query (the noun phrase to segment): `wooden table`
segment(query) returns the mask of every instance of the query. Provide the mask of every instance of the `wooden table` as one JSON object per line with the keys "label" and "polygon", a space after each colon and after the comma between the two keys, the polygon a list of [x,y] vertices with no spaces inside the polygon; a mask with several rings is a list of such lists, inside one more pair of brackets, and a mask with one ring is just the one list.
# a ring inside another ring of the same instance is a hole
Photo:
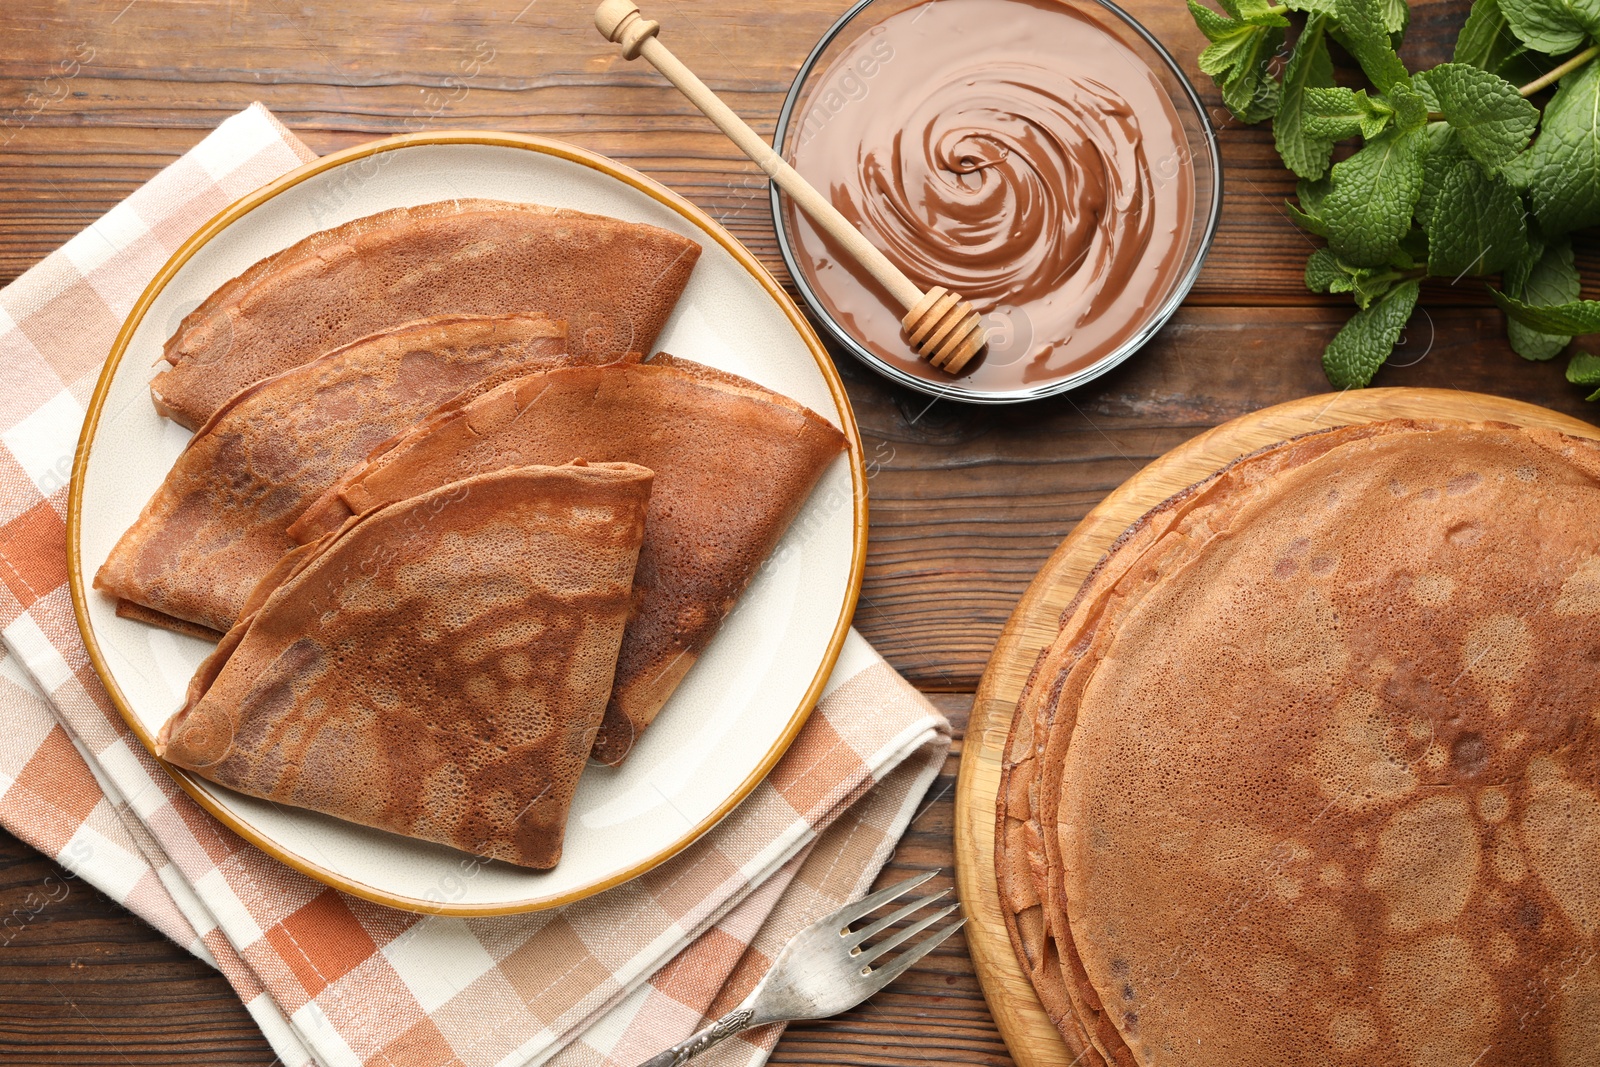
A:
{"label": "wooden table", "polygon": [[[775,246],[763,179],[647,66],[625,63],[593,33],[587,0],[361,0],[4,0],[0,23],[0,284],[6,283],[91,222],[232,112],[260,99],[320,153],[388,134],[431,128],[496,128],[550,134],[614,156],[674,187],[715,215],[786,280]],[[1258,407],[1327,389],[1317,358],[1351,305],[1306,294],[1300,273],[1311,244],[1280,211],[1294,185],[1271,151],[1270,133],[1228,122],[1222,130],[1227,203],[1220,235],[1191,299],[1149,348],[1112,374],[1066,397],[992,411],[937,402],[887,384],[843,354],[837,357],[877,471],[871,485],[871,550],[857,627],[961,728],[992,643],[1035,570],[1087,509],[1146,462],[1203,429]],[[79,881],[65,899],[48,907],[0,953],[0,1061],[9,1064],[271,1064],[274,1056],[221,977]],[[1010,1065],[958,938],[859,1010],[823,1023],[793,1027],[779,1045],[774,1063]],[[759,130],[769,133],[799,61],[848,0],[648,0],[679,54]],[[1594,411],[1562,377],[1562,362],[1528,365],[1510,351],[1480,283],[1429,284],[1401,350],[1376,384],[1454,387],[1513,396],[1592,419]],[[951,862],[952,791],[960,741],[885,876]],[[1404,54],[1419,64],[1446,59],[1467,0],[1419,0]],[[54,864],[0,832],[0,914],[12,910],[58,871]],[[1145,0],[1134,6],[1191,70],[1200,39],[1177,0]],[[55,75],[69,56],[83,69],[64,84]],[[1599,279],[1593,247],[1581,249],[1580,266]],[[1220,106],[1208,80],[1198,80],[1212,106]]]}

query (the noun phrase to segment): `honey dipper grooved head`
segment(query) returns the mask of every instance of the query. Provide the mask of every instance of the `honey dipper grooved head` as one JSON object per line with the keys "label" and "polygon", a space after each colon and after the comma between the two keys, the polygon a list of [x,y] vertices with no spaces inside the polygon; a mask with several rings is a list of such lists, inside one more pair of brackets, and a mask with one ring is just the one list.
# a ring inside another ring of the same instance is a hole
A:
{"label": "honey dipper grooved head", "polygon": [[631,60],[636,59],[644,42],[660,33],[660,24],[653,20],[644,19],[636,3],[631,0],[603,0],[596,9],[595,22],[601,34],[614,43],[622,45],[625,58]]}
{"label": "honey dipper grooved head", "polygon": [[964,366],[986,346],[980,318],[971,304],[943,287],[935,286],[927,291],[902,319],[902,329],[908,341],[921,357],[928,360],[934,366],[952,375],[960,373]]}

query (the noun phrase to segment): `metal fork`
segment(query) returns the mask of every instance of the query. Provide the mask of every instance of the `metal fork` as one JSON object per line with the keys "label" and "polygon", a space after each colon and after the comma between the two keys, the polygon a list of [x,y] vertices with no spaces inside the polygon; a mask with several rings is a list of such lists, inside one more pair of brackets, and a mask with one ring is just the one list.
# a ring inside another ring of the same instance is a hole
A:
{"label": "metal fork", "polygon": [[834,911],[802,930],[787,944],[761,982],[742,1003],[720,1019],[676,1045],[644,1062],[640,1067],[678,1067],[723,1040],[750,1028],[773,1023],[824,1018],[846,1011],[876,993],[965,924],[964,918],[914,945],[889,962],[875,968],[870,965],[882,955],[903,944],[957,910],[956,903],[942,908],[871,946],[864,943],[945,896],[948,890],[917,899],[857,931],[851,925],[934,877],[936,869],[903,881]]}

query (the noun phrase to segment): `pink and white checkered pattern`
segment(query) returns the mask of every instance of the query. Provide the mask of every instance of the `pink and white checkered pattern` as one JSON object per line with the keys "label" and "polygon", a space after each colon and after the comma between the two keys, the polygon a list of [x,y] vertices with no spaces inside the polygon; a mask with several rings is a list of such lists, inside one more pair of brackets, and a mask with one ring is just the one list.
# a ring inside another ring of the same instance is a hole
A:
{"label": "pink and white checkered pattern", "polygon": [[[949,744],[948,723],[853,632],[819,708],[773,773],[733,814],[676,859],[621,887],[560,910],[484,920],[417,916],[350,898],[292,871],[242,841],[191,802],[128,732],[92,670],[75,626],[67,585],[64,514],[71,461],[88,399],[118,327],[147,282],[185,238],[228,203],[314,156],[259,104],[226,120],[205,140],[0,294],[0,823],[224,972],[286,1065],[531,1065],[633,1065],[739,1001],[793,931],[869,887],[939,767]],[[772,1029],[720,1045],[705,1061],[722,1067],[761,1064],[778,1036]]]}

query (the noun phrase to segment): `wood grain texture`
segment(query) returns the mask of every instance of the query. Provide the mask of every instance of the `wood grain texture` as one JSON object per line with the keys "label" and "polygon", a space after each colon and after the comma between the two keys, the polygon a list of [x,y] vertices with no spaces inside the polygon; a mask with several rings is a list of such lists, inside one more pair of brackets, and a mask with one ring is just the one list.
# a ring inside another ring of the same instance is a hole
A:
{"label": "wood grain texture", "polygon": [[11,917],[0,961],[0,1062],[18,1067],[49,1064],[148,1065],[178,1064],[263,1065],[274,1063],[274,1056],[231,988],[213,968],[178,947],[82,881],[69,876],[8,834],[0,834],[0,916]]}
{"label": "wood grain texture", "polygon": [[1019,1067],[1069,1067],[1078,1060],[1059,1036],[1014,954],[998,897],[994,854],[998,796],[1004,751],[1017,702],[1039,655],[1058,636],[1060,615],[1115,539],[1151,508],[1239,458],[1268,445],[1317,430],[1396,418],[1452,418],[1470,421],[1499,420],[1600,438],[1600,428],[1547,409],[1505,398],[1454,390],[1382,388],[1300,398],[1239,417],[1190,439],[1144,467],[1106,496],[1077,526],[1040,569],[1005,626],[978,689],[969,719],[956,794],[954,842],[958,887],[969,922],[966,932],[970,954],[994,1015]]}
{"label": "wood grain texture", "polygon": [[[678,190],[724,223],[788,283],[776,250],[764,181],[703,118],[651,70],[622,60],[591,28],[588,0],[361,0],[3,0],[0,20],[0,284],[6,283],[94,220],[233,111],[261,99],[319,153],[400,131],[486,126],[563,137],[627,163]],[[1068,396],[1001,411],[962,408],[889,386],[845,355],[838,355],[874,466],[870,563],[857,625],[903,672],[960,721],[1006,619],[1040,565],[1100,499],[1150,460],[1207,428],[1259,407],[1326,390],[1316,355],[1348,314],[1348,302],[1306,294],[1299,277],[1311,244],[1280,211],[1294,184],[1272,153],[1270,131],[1228,123],[1220,132],[1227,196],[1219,237],[1189,304],[1147,350],[1106,378]],[[223,979],[92,890],[77,885],[67,900],[44,910],[0,953],[0,1063],[270,1065],[272,1055]],[[779,1046],[774,1063],[835,1065],[1010,1064],[958,936],[878,998],[840,1018],[794,1028]],[[671,47],[761,133],[770,133],[798,63],[850,0],[649,0],[650,10],[669,27]],[[1377,384],[1471,389],[1517,397],[1581,416],[1590,410],[1554,364],[1526,365],[1508,350],[1499,313],[1486,307],[1480,285],[1429,284],[1401,354]],[[954,757],[883,879],[952,861]],[[1417,0],[1405,53],[1415,63],[1445,58],[1467,0]],[[0,834],[0,906],[8,913],[57,868]],[[1130,0],[1191,71],[1200,42],[1178,0]],[[1600,256],[1591,241],[1579,257],[1587,273],[1600,280]]]}
{"label": "wood grain texture", "polygon": [[[781,275],[763,178],[696,110],[649,67],[626,61],[593,30],[588,0],[473,0],[454,4],[380,0],[348,5],[296,0],[10,0],[0,7],[0,33],[8,45],[0,64],[0,143],[7,159],[27,164],[0,167],[0,282],[8,280],[97,217],[228,114],[257,99],[265,103],[320,153],[382,135],[435,127],[507,129],[567,138],[643,169],[713,213]],[[1190,302],[1219,305],[1281,303],[1348,306],[1348,300],[1309,295],[1299,279],[1312,245],[1281,210],[1295,183],[1273,152],[1270,129],[1237,124],[1194,65],[1202,40],[1177,0],[1138,0],[1130,6],[1176,55],[1199,87],[1222,137],[1225,201],[1222,228]],[[666,24],[671,48],[762,135],[770,135],[793,75],[812,44],[849,4],[844,0],[701,2],[658,0],[651,11]],[[1445,60],[1468,5],[1462,0],[1418,0],[1403,54],[1415,65]],[[1482,285],[1468,279],[1429,286],[1424,302],[1488,306]],[[1600,247],[1586,241],[1579,260],[1600,295]]]}
{"label": "wood grain texture", "polygon": [[[1206,428],[1259,408],[1328,389],[1316,356],[1344,319],[1342,310],[1315,308],[1185,308],[1149,347],[1113,373],[1071,394],[998,413],[889,390],[863,369],[841,362],[862,430],[871,477],[871,543],[857,626],[920,688],[972,692],[1007,617],[1041,563],[1094,504],[1143,465]],[[1460,308],[1417,316],[1395,361],[1414,365],[1385,368],[1376,384],[1472,389],[1537,402],[1580,417],[1593,409],[1562,377],[1561,365],[1523,363],[1498,341],[1497,311]]]}

